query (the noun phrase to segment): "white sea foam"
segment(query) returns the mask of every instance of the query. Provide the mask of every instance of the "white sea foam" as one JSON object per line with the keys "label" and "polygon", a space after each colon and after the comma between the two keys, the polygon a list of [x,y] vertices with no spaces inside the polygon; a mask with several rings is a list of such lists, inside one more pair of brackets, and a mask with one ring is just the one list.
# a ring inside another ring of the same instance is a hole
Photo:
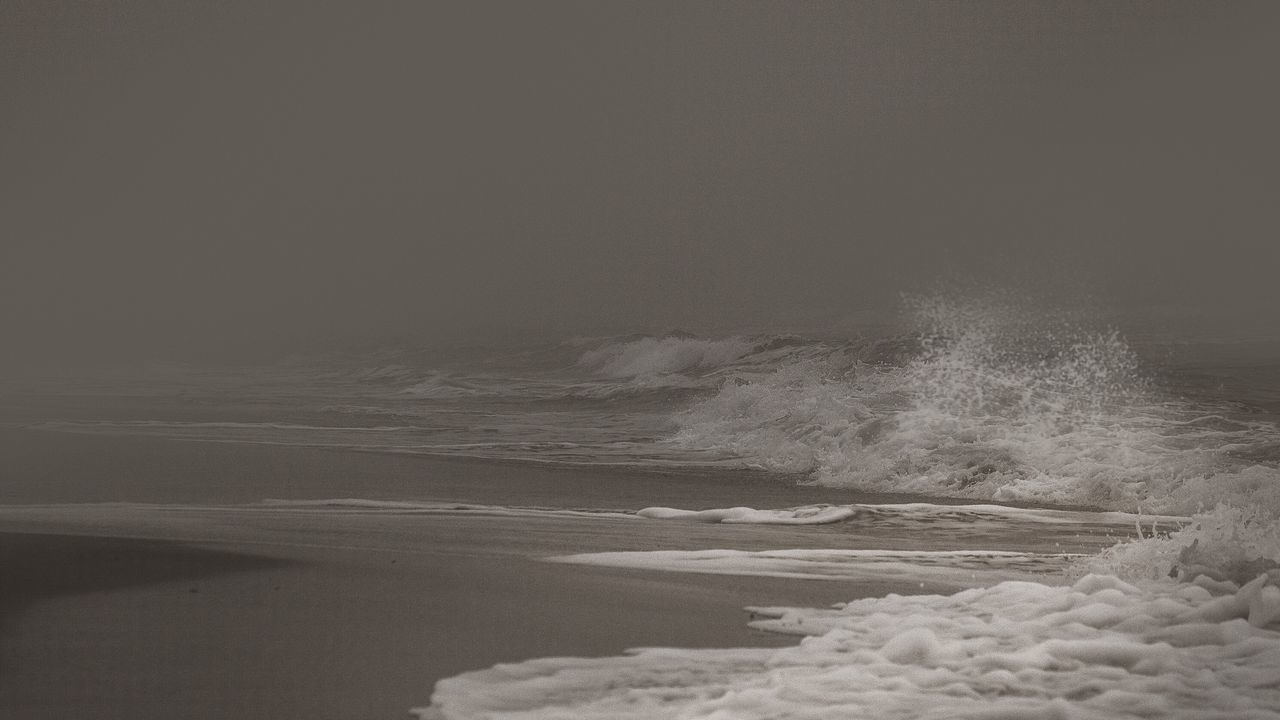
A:
{"label": "white sea foam", "polygon": [[1173,576],[1187,582],[1202,576],[1221,581],[1247,582],[1262,572],[1280,568],[1280,523],[1264,505],[1242,508],[1219,504],[1213,510],[1197,514],[1183,526],[1118,544],[1096,556],[1084,558],[1077,563],[1076,574],[1095,572],[1113,573],[1134,582],[1161,582]]}
{"label": "white sea foam", "polygon": [[658,571],[813,580],[903,581],[960,586],[1062,572],[1077,555],[985,551],[901,551],[879,550],[791,549],[760,551],[718,550],[608,552],[559,556],[547,559],[554,562]]}
{"label": "white sea foam", "polygon": [[636,512],[642,518],[662,520],[681,520],[707,523],[813,525],[852,521],[861,523],[926,524],[935,529],[943,523],[970,524],[983,522],[1007,526],[1017,523],[1032,523],[1066,525],[1107,525],[1127,529],[1143,523],[1164,523],[1165,529],[1175,529],[1191,519],[1184,516],[1129,513],[1114,511],[1096,511],[1017,507],[989,504],[942,504],[930,503],[860,504],[843,505],[818,504],[779,509],[758,509],[747,507],[719,508],[692,510],[663,507],[649,507]]}
{"label": "white sea foam", "polygon": [[836,717],[897,719],[988,718],[1075,718],[1271,719],[1280,715],[1280,589],[1261,578],[1230,594],[1216,594],[1198,585],[1165,585],[1157,591],[1139,589],[1112,577],[1089,575],[1070,587],[1011,581],[949,595],[893,596],[851,602],[832,611],[791,608],[756,609],[767,617],[752,624],[764,629],[808,635],[797,646],[781,649],[688,650],[650,647],[612,658],[547,658],[496,666],[438,682],[430,706],[416,711],[420,717],[441,720],[589,718],[819,718]]}
{"label": "white sea foam", "polygon": [[675,519],[709,523],[809,525],[834,523],[856,516],[859,511],[857,506],[812,505],[778,510],[761,510],[745,507],[699,510],[687,510],[663,507],[648,507],[637,512],[638,516],[650,519]]}

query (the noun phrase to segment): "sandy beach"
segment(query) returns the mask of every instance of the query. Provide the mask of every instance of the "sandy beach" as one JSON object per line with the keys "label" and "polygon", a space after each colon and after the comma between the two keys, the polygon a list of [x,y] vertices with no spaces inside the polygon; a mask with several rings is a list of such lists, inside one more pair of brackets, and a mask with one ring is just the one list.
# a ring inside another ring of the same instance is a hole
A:
{"label": "sandy beach", "polygon": [[[6,717],[199,718],[395,718],[428,701],[434,681],[465,671],[532,657],[613,655],[635,646],[718,647],[791,644],[793,639],[747,629],[741,607],[751,604],[827,604],[857,596],[912,591],[910,585],[829,583],[657,573],[537,563],[521,545],[515,521],[488,518],[440,524],[417,548],[404,548],[402,533],[387,543],[373,530],[346,539],[369,544],[358,548],[261,541],[202,543],[97,536],[7,532],[0,536],[0,569],[7,581],[0,588],[0,707]],[[569,522],[539,532],[539,548],[583,551],[600,545],[584,543],[579,523]],[[75,521],[42,525],[41,529],[76,531]],[[16,524],[6,516],[0,528]]]}
{"label": "sandy beach", "polygon": [[[0,592],[5,612],[0,647],[0,709],[7,718],[200,718],[396,718],[428,700],[434,681],[463,671],[541,655],[607,655],[638,645],[726,646],[787,644],[789,639],[748,630],[736,610],[753,598],[792,601],[841,598],[849,592],[817,587],[794,594],[779,581],[773,591],[725,578],[652,578],[629,572],[562,567],[494,557],[298,548],[265,554],[242,554],[174,543],[96,537],[5,533],[2,537],[4,586]],[[57,568],[54,573],[32,570],[34,564]]]}
{"label": "sandy beach", "polygon": [[[818,525],[736,524],[640,516],[635,511],[655,505],[694,509],[724,507],[725,498],[760,508],[788,508],[813,503],[918,500],[796,485],[794,477],[729,471],[657,472],[397,455],[353,451],[8,429],[0,437],[7,455],[0,526],[0,717],[43,718],[401,718],[429,704],[438,681],[501,664],[560,657],[614,657],[636,647],[754,648],[795,646],[796,637],[751,629],[746,606],[824,607],[861,598],[930,593],[945,595],[1009,577],[955,570],[956,558],[917,557],[901,565],[819,567],[800,578],[771,576],[758,555],[781,551],[815,553],[1005,551],[1035,555],[1060,567],[1070,553],[1091,553],[1114,543],[1117,529],[1086,513],[1064,513],[1064,522],[1013,513],[986,519],[962,508],[873,512],[844,521]],[[735,551],[728,574],[547,560],[621,553],[647,559]]]}
{"label": "sandy beach", "polygon": [[[290,478],[320,467],[353,483],[378,484],[407,496],[406,486],[425,477],[416,496],[478,501],[495,499],[500,486],[528,500],[547,497],[555,477],[586,488],[589,474],[501,464],[427,460],[356,453],[14,431],[5,435],[11,459],[4,489],[12,497],[25,490],[27,504],[7,504],[0,515],[0,715],[17,718],[399,718],[428,701],[435,680],[502,662],[557,655],[614,655],[635,646],[723,647],[787,645],[794,639],[748,629],[743,606],[766,604],[824,605],[865,595],[919,591],[912,583],[855,583],[645,572],[544,563],[540,558],[556,554],[621,550],[733,547],[751,549],[814,543],[810,533],[778,528],[588,519],[249,512],[190,505],[157,507],[69,503],[76,497],[41,483],[69,468],[58,464],[74,456],[83,500],[122,503],[148,498],[187,501],[237,497],[236,477],[256,484],[258,471],[281,484],[262,493],[286,494]],[[715,483],[644,473],[616,484],[655,501],[698,503],[697,494],[715,495]],[[778,484],[764,491],[801,498],[815,491]],[[866,545],[865,537],[828,535],[823,544]],[[320,483],[305,485],[313,497],[349,489]],[[34,506],[43,490],[61,504]],[[596,471],[595,496],[609,495]],[[210,486],[223,471],[230,487]],[[623,494],[616,505],[637,504]]]}

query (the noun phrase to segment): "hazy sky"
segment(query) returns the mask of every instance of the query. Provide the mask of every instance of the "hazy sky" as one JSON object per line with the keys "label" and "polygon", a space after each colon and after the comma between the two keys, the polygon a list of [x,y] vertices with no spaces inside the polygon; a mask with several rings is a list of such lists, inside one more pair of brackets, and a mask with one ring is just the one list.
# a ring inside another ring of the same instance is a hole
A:
{"label": "hazy sky", "polygon": [[749,327],[893,306],[899,291],[925,289],[940,278],[1060,284],[1121,303],[1273,311],[1280,303],[1280,3],[888,2],[352,2],[228,0],[9,0],[0,4],[0,328],[6,363],[124,356],[142,358],[290,347],[403,334],[426,338],[686,327]]}

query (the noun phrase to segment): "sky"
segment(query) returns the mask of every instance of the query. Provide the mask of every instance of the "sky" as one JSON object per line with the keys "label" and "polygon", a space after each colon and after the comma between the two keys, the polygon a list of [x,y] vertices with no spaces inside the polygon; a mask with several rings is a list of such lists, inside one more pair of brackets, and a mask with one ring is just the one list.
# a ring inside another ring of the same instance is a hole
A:
{"label": "sky", "polygon": [[781,329],[894,308],[900,295],[947,282],[1065,288],[1110,305],[1273,317],[1280,302],[1280,94],[1275,91],[1280,55],[1280,6],[1274,3],[972,2],[333,2],[329,0],[9,0],[0,14],[0,366],[231,356],[407,337],[429,341],[671,329]]}

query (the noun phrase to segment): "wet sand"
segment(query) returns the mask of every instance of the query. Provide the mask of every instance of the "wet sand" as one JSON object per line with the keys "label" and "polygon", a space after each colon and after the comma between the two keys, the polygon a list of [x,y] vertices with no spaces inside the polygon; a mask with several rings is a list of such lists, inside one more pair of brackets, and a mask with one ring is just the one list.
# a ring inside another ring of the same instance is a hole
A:
{"label": "wet sand", "polygon": [[688,476],[608,470],[578,470],[349,452],[6,430],[0,437],[6,455],[0,507],[0,717],[29,719],[87,717],[139,720],[181,718],[405,718],[410,707],[427,705],[435,681],[464,671],[533,657],[614,655],[636,646],[720,647],[788,645],[796,639],[747,629],[744,605],[820,605],[889,593],[950,591],[917,583],[814,581],[633,571],[541,562],[547,555],[652,549],[919,548],[961,542],[980,548],[1055,546],[1066,537],[923,536],[917,531],[870,531],[851,524],[818,527],[740,526],[609,518],[521,517],[281,510],[224,506],[269,497],[373,497],[525,505],[637,508],[652,504],[708,508],[730,502],[777,508],[838,497],[835,491],[796,487],[777,478],[716,473]]}
{"label": "wet sand", "polygon": [[[277,498],[367,497],[550,506],[640,507],[654,503],[693,506],[756,493],[762,503],[796,504],[812,493],[783,481],[712,473],[696,478],[642,472],[583,470],[309,449],[7,430],[0,435],[5,460],[0,483],[0,716],[26,719],[84,717],[142,720],[153,718],[404,718],[411,707],[427,704],[435,680],[472,669],[546,655],[613,655],[635,646],[785,645],[795,640],[749,630],[741,607],[752,604],[824,604],[891,590],[886,586],[650,573],[550,564],[538,558],[561,553],[658,548],[752,546],[800,542],[804,535],[766,536],[747,528],[650,524],[637,521],[259,513],[185,507],[193,503],[230,504]],[[171,509],[87,504],[121,502],[178,503]]]}
{"label": "wet sand", "polygon": [[912,588],[885,584],[850,584],[633,572],[542,563],[489,538],[512,531],[491,520],[471,520],[469,532],[451,522],[452,545],[439,552],[376,546],[354,548],[219,543],[215,546],[83,535],[0,534],[0,610],[0,716],[22,718],[397,718],[428,702],[435,680],[501,662],[556,655],[613,655],[635,646],[717,647],[791,644],[795,639],[748,630],[741,608],[749,604],[821,604]]}

